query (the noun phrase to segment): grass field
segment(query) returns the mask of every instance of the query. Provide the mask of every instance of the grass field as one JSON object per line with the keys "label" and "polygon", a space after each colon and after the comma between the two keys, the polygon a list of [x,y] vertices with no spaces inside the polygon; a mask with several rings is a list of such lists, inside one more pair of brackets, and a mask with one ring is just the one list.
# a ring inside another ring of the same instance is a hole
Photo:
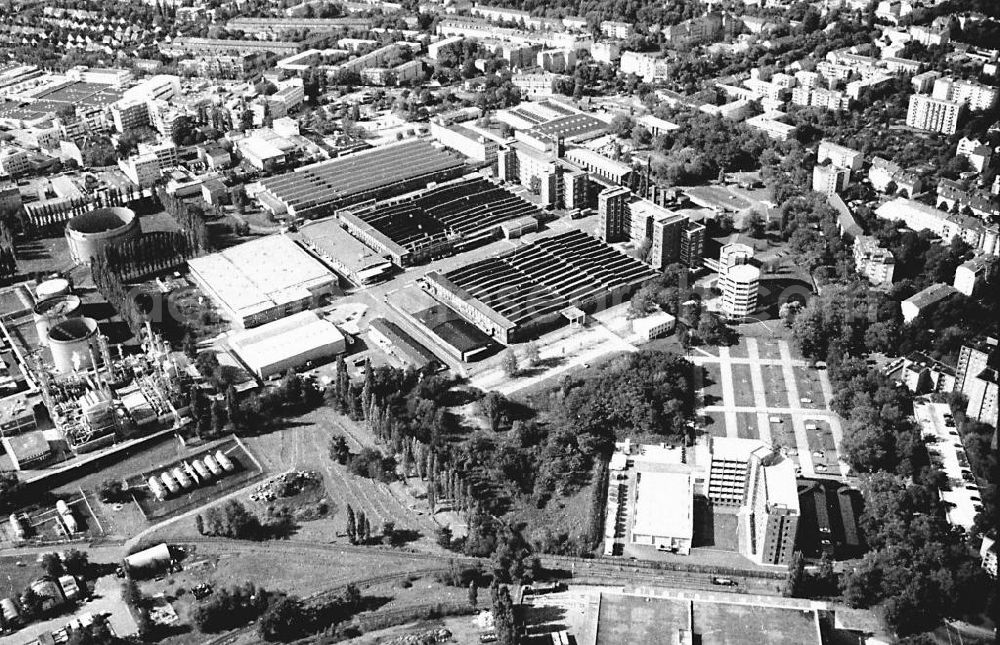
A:
{"label": "grass field", "polygon": [[696,375],[702,376],[701,385],[703,389],[703,405],[722,405],[723,392],[721,383],[722,379],[721,369],[718,363],[705,363],[700,371],[696,370]]}
{"label": "grass field", "polygon": [[789,407],[789,399],[782,368],[775,365],[762,365],[761,368],[763,378],[765,399],[768,407]]}
{"label": "grass field", "polygon": [[703,431],[715,437],[726,437],[727,435],[724,413],[718,412],[701,412],[701,418]]}
{"label": "grass field", "polygon": [[772,339],[765,339],[758,339],[758,354],[761,359],[780,359],[781,355],[780,348],[777,341]]}
{"label": "grass field", "polygon": [[738,342],[728,348],[731,357],[736,358],[749,358],[749,353],[747,341],[746,337],[740,337]]}
{"label": "grass field", "polygon": [[759,439],[759,429],[757,419],[757,414],[753,412],[736,412],[737,426],[737,430],[739,438],[754,439]]}
{"label": "grass field", "polygon": [[[397,529],[411,530],[431,539],[438,525],[428,516],[426,502],[416,499],[420,485],[410,488],[396,482],[391,486],[366,478],[350,474],[345,466],[335,463],[329,456],[329,441],[334,432],[344,436],[352,452],[374,445],[374,439],[363,425],[354,422],[329,408],[321,407],[286,423],[286,427],[261,435],[245,438],[244,442],[258,457],[266,470],[276,473],[291,469],[315,471],[323,476],[329,498],[339,511],[344,511],[349,504],[355,512],[363,511],[375,527],[387,521],[393,521]],[[339,512],[335,516],[339,533],[346,531],[346,512]]]}
{"label": "grass field", "polygon": [[704,645],[804,645],[820,642],[813,612],[748,604],[734,604],[704,601],[686,601],[614,594],[606,594],[601,597],[598,627],[597,645],[650,645],[668,642],[667,634],[673,635],[682,629],[692,629],[695,636],[694,642]]}
{"label": "grass field", "polygon": [[[792,403],[800,407],[814,409],[826,409],[826,402],[816,370],[796,366],[793,368],[799,393],[800,401]],[[811,402],[805,402],[801,401],[802,398],[811,399]]]}
{"label": "grass field", "polygon": [[791,415],[785,414],[773,414],[768,416],[781,419],[780,423],[769,422],[772,443],[787,448],[796,448],[796,443],[794,431],[792,424],[792,419]]}
{"label": "grass field", "polygon": [[[197,545],[184,562],[182,571],[157,580],[142,581],[139,586],[146,595],[161,593],[172,603],[182,622],[188,622],[196,602],[189,590],[196,585],[207,582],[217,590],[251,581],[269,590],[282,591],[303,597],[340,585],[382,575],[386,573],[426,570],[429,565],[402,558],[394,558],[391,553],[380,551],[368,555],[353,553],[348,557],[334,549],[319,551],[297,547],[294,542],[262,543],[234,541],[232,545]],[[159,641],[169,645],[194,645],[206,642],[207,636],[193,629]],[[379,588],[368,589],[361,585],[363,595],[387,596],[386,590]],[[465,589],[458,591],[465,597]]]}
{"label": "grass field", "polygon": [[732,379],[736,406],[747,406],[752,407],[756,405],[756,402],[753,385],[751,379],[750,366],[746,364],[738,364],[734,363],[732,366]]}

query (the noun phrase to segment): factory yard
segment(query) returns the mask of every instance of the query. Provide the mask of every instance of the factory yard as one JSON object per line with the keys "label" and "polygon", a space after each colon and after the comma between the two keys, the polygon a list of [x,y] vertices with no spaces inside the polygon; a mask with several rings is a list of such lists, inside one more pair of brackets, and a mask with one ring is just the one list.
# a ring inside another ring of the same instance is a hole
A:
{"label": "factory yard", "polygon": [[737,345],[704,351],[698,346],[687,358],[704,370],[699,390],[702,405],[699,411],[701,428],[709,435],[757,439],[781,446],[786,455],[796,462],[802,476],[847,475],[850,467],[840,459],[841,420],[828,406],[833,394],[827,371],[811,367],[802,359],[793,357],[793,350],[788,340],[743,336]]}

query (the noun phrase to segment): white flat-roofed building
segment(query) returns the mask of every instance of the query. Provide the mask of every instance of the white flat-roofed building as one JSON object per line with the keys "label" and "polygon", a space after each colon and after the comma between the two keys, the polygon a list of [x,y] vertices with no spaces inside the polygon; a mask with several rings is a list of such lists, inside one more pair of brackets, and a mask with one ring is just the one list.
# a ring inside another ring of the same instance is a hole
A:
{"label": "white flat-roofed building", "polygon": [[344,352],[346,345],[345,336],[330,322],[321,318],[313,311],[304,311],[266,324],[251,330],[236,332],[229,337],[228,342],[237,355],[257,377],[263,379],[300,367],[310,361],[324,360]]}
{"label": "white flat-roofed building", "polygon": [[387,277],[392,271],[393,266],[390,260],[380,255],[346,231],[338,220],[326,220],[307,224],[300,228],[300,237],[303,245],[341,274],[357,284],[362,285],[373,283]]}
{"label": "white flat-roofed building", "polygon": [[895,260],[890,250],[879,245],[877,239],[871,236],[859,235],[854,239],[853,252],[857,272],[866,277],[871,284],[875,286],[891,285],[893,279]]}
{"label": "white flat-roofed building", "polygon": [[800,509],[794,462],[786,458],[772,456],[751,464],[747,505],[740,509],[739,517],[740,523],[741,553],[758,564],[771,565],[787,565],[794,553]]}
{"label": "white flat-roofed building", "polygon": [[963,104],[955,101],[939,99],[924,95],[915,94],[910,97],[906,120],[906,125],[916,129],[938,132],[951,135],[957,131],[957,124],[963,108]]}
{"label": "white flat-roofed building", "polygon": [[978,255],[958,266],[955,271],[953,285],[957,290],[965,295],[970,297],[982,287],[986,279],[993,261],[989,256],[982,255]]}
{"label": "white flat-roofed building", "polygon": [[476,161],[492,164],[496,163],[500,142],[497,137],[472,125],[462,124],[444,124],[433,121],[429,124],[431,136],[440,143]]}
{"label": "white flat-roofed building", "polygon": [[589,149],[582,148],[571,148],[565,152],[565,159],[587,171],[592,175],[595,175],[613,183],[624,186],[629,186],[631,182],[632,168],[626,164],[614,160]]}
{"label": "white flat-roofed building", "polygon": [[674,330],[676,323],[676,318],[667,312],[659,311],[646,316],[632,320],[632,330],[645,340],[651,340],[668,334]]}
{"label": "white flat-roofed building", "polygon": [[760,276],[760,270],[755,266],[748,264],[739,264],[730,268],[720,275],[719,282],[719,287],[722,292],[722,311],[728,318],[741,318],[752,315],[756,311]]}
{"label": "white flat-roofed building", "polygon": [[647,129],[654,136],[659,136],[675,130],[680,129],[680,126],[652,115],[645,115],[637,119],[637,123]]}
{"label": "white flat-roofed building", "polygon": [[949,242],[956,235],[975,248],[979,249],[990,255],[997,255],[997,236],[995,227],[986,226],[979,219],[959,213],[949,213],[910,199],[898,198],[880,206],[875,212],[877,217],[903,222],[907,227],[915,231],[929,230],[942,239]]}
{"label": "white flat-roofed building", "polygon": [[694,492],[693,479],[691,473],[642,471],[637,473],[634,518],[631,533],[631,541],[635,544],[651,545],[661,550],[669,550],[685,555],[690,553],[693,535]]}
{"label": "white flat-roofed building", "polygon": [[269,170],[283,163],[287,156],[284,150],[269,139],[255,135],[238,140],[236,144],[244,160],[259,170]]}
{"label": "white flat-roofed building", "polygon": [[749,118],[745,121],[746,125],[752,128],[762,131],[770,137],[780,141],[784,141],[794,137],[797,130],[796,126],[779,121],[787,115],[778,111],[772,111]]}
{"label": "white flat-roofed building", "polygon": [[861,170],[864,159],[863,154],[859,151],[825,140],[822,140],[819,145],[816,163],[820,164],[829,159],[833,165],[841,168],[845,168],[853,172]]}
{"label": "white flat-roofed building", "polygon": [[188,260],[192,279],[217,302],[224,312],[236,325],[246,328],[255,327],[317,305],[321,296],[332,293],[337,281],[333,273],[289,238],[283,235],[273,235],[244,243],[214,254]]}
{"label": "white flat-roofed building", "polygon": [[841,192],[847,188],[851,171],[845,168],[836,166],[832,164],[816,164],[813,169],[813,174],[812,189],[825,195],[829,195]]}

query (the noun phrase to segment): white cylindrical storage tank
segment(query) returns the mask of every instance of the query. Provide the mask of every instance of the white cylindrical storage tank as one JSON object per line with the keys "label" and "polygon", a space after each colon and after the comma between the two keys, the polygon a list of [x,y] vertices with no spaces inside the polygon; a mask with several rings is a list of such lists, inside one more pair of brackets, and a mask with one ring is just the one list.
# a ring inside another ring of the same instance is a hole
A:
{"label": "white cylindrical storage tank", "polygon": [[71,294],[62,294],[38,301],[33,308],[33,317],[39,342],[42,346],[48,344],[48,333],[52,327],[69,318],[82,316],[81,301],[78,296]]}
{"label": "white cylindrical storage tank", "polygon": [[177,483],[173,478],[168,472],[164,472],[160,474],[160,478],[164,485],[169,491],[171,494],[175,494],[181,490]]}
{"label": "white cylindrical storage tank", "polygon": [[192,481],[195,485],[199,485],[202,479],[189,462],[183,462],[182,465],[183,470],[185,473]]}
{"label": "white cylindrical storage tank", "polygon": [[68,532],[71,534],[78,532],[78,525],[75,518],[71,512],[69,512],[60,515],[60,518],[63,522]]}
{"label": "white cylindrical storage tank", "polygon": [[0,599],[0,610],[6,623],[9,624],[17,622],[20,616],[19,610],[17,604],[10,598]]}
{"label": "white cylindrical storage tank", "polygon": [[167,496],[167,491],[163,486],[161,481],[154,476],[152,476],[147,479],[148,486],[152,494],[160,501],[164,500]]}
{"label": "white cylindrical storage tank", "polygon": [[20,518],[18,518],[16,514],[11,514],[9,520],[11,528],[17,539],[22,541],[25,537],[25,528]]}
{"label": "white cylindrical storage tank", "polygon": [[210,481],[214,476],[201,460],[195,460],[193,463],[193,467],[203,481]]}
{"label": "white cylindrical storage tank", "polygon": [[67,295],[71,293],[71,289],[69,281],[63,278],[53,278],[40,283],[36,286],[35,293],[37,300],[40,301],[59,296]]}
{"label": "white cylindrical storage tank", "polygon": [[139,220],[131,209],[120,207],[110,207],[108,208],[98,208],[74,217],[67,222],[65,235],[72,259],[78,264],[89,264],[109,246],[125,240],[136,238],[141,234]]}
{"label": "white cylindrical storage tank", "polygon": [[235,471],[235,466],[231,460],[221,451],[223,450],[219,450],[215,453],[215,457],[219,464],[225,471],[230,472]]}
{"label": "white cylindrical storage tank", "polygon": [[60,373],[65,374],[72,373],[76,368],[83,369],[93,367],[94,357],[101,355],[98,341],[99,325],[94,319],[86,317],[80,318],[70,318],[55,325],[48,331],[48,341],[55,369]]}
{"label": "white cylindrical storage tank", "polygon": [[215,458],[210,453],[204,457],[204,463],[206,466],[214,475],[219,476],[223,474],[223,470]]}
{"label": "white cylindrical storage tank", "polygon": [[57,500],[55,506],[57,511],[60,515],[64,515],[69,513],[69,509],[65,501],[60,499],[61,500]]}
{"label": "white cylindrical storage tank", "polygon": [[181,468],[175,467],[171,472],[173,477],[183,489],[189,489],[193,487],[193,482]]}

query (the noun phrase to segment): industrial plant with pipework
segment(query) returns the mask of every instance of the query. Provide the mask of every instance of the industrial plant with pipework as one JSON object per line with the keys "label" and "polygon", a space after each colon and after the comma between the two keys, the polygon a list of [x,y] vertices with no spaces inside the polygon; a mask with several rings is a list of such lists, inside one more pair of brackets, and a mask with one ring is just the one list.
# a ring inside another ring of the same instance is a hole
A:
{"label": "industrial plant with pipework", "polygon": [[427,186],[429,182],[444,181],[455,178],[467,172],[468,167],[462,158],[422,140],[410,140],[399,143],[354,153],[343,157],[302,167],[291,172],[261,180],[262,191],[256,195],[262,205],[275,214],[313,219],[366,200],[387,198]]}
{"label": "industrial plant with pipework", "polygon": [[244,243],[214,254],[188,260],[191,277],[196,284],[215,300],[226,316],[241,328],[251,328],[318,305],[322,296],[332,294],[338,279],[328,268],[285,235],[272,235]]}
{"label": "industrial plant with pipework", "polygon": [[476,175],[451,182],[393,200],[339,214],[340,218],[350,231],[392,258],[396,263],[405,266],[418,254],[442,255],[488,242],[499,237],[501,224],[522,218],[542,215],[538,207],[481,176]]}
{"label": "industrial plant with pipework", "polygon": [[508,343],[534,336],[558,324],[566,311],[573,307],[591,313],[625,301],[644,283],[656,276],[656,272],[643,263],[580,231],[571,231],[525,244],[508,253],[474,262],[446,273],[429,272],[421,284],[426,290],[498,341]]}
{"label": "industrial plant with pipework", "polygon": [[95,209],[72,218],[67,222],[65,234],[71,257],[78,264],[89,264],[109,246],[128,239],[137,238],[141,233],[140,224],[135,212],[130,209],[122,207],[108,207]]}

